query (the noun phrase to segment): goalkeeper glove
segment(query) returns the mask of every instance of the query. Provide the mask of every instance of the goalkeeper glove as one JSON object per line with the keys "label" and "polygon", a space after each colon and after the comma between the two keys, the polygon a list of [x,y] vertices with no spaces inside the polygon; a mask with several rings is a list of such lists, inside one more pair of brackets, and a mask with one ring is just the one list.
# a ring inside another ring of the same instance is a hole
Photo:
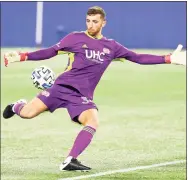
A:
{"label": "goalkeeper glove", "polygon": [[168,63],[179,65],[183,65],[186,66],[186,51],[181,52],[183,51],[181,51],[183,47],[181,44],[179,44],[172,54],[168,55],[165,57],[165,61]]}
{"label": "goalkeeper glove", "polygon": [[13,51],[12,52],[8,52],[4,54],[4,63],[6,67],[7,67],[9,63],[19,62],[27,60],[27,57],[28,53],[26,52],[27,53]]}

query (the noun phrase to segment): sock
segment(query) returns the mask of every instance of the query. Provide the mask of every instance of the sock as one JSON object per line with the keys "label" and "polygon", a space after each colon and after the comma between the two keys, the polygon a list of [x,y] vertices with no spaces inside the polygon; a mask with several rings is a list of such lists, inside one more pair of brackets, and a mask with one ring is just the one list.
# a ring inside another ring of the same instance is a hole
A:
{"label": "sock", "polygon": [[69,154],[69,156],[72,156],[73,158],[77,158],[79,154],[80,155],[83,152],[90,143],[92,139],[94,134],[96,131],[95,129],[89,126],[86,126],[82,129],[84,130],[81,130],[77,137],[71,150]]}
{"label": "sock", "polygon": [[20,116],[20,112],[23,107],[24,107],[26,103],[24,102],[19,102],[21,103],[16,103],[12,108],[13,112],[19,116]]}

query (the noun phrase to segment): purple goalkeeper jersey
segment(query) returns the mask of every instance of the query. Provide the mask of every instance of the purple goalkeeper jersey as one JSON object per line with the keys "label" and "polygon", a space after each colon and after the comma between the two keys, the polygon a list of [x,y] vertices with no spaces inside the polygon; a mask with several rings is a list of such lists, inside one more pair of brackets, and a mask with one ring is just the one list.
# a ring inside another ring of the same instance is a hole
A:
{"label": "purple goalkeeper jersey", "polygon": [[[146,55],[148,54],[140,56],[140,55],[129,50],[114,40],[103,37],[96,39],[92,37],[86,32],[74,32],[69,34],[53,47],[58,53],[58,55],[62,51],[66,51],[69,56],[69,61],[65,71],[60,75],[56,78],[55,84],[66,85],[71,86],[75,88],[84,96],[92,100],[94,91],[101,77],[106,69],[112,61],[113,59],[118,58],[125,58],[131,61],[136,62],[140,61],[141,65],[143,60],[147,61],[149,58],[150,62],[149,64],[156,64],[155,59],[157,60],[158,64],[164,63],[164,56]],[[145,62],[142,64],[148,64]]]}

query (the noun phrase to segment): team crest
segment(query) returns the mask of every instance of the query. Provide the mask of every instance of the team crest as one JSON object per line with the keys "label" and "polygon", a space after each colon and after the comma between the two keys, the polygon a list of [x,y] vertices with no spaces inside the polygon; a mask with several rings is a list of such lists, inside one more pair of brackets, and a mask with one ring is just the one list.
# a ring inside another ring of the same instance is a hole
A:
{"label": "team crest", "polygon": [[103,52],[106,54],[110,54],[110,50],[107,48],[103,48]]}

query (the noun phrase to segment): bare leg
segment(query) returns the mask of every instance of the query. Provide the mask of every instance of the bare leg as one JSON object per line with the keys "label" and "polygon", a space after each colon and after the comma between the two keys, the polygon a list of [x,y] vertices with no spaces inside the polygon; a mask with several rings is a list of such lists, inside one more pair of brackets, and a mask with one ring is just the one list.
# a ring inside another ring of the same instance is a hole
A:
{"label": "bare leg", "polygon": [[20,117],[30,119],[37,116],[38,115],[43,112],[47,110],[48,108],[39,98],[35,97],[35,98],[25,105],[24,105],[19,114]]}
{"label": "bare leg", "polygon": [[35,117],[41,113],[47,110],[48,108],[39,98],[35,97],[33,100],[28,103],[27,104],[25,100],[20,100],[15,103],[8,105],[5,109],[3,113],[3,117],[6,119],[10,118],[15,114],[23,118],[31,119],[31,118]]}

